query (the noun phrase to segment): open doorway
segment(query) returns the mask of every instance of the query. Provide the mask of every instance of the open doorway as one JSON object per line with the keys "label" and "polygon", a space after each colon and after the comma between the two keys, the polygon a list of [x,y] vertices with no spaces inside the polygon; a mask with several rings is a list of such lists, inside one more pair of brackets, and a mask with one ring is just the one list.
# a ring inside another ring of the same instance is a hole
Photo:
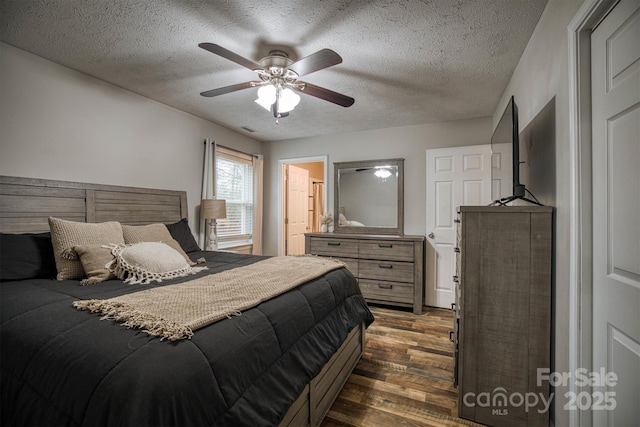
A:
{"label": "open doorway", "polygon": [[304,233],[318,232],[320,225],[320,217],[327,209],[327,156],[322,156],[280,160],[280,192],[279,237],[279,255],[300,255],[305,253],[304,240]]}

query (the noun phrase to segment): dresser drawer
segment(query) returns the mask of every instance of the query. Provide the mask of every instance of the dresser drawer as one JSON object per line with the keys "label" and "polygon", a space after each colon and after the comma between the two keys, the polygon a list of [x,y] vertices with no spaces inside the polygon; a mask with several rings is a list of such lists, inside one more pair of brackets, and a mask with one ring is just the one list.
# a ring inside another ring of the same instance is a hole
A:
{"label": "dresser drawer", "polygon": [[359,262],[359,277],[369,279],[385,280],[409,283],[414,283],[414,264],[407,262],[366,260],[360,259]]}
{"label": "dresser drawer", "polygon": [[414,314],[422,313],[424,269],[424,236],[361,235],[349,233],[306,233],[305,238],[305,251],[309,254],[335,258],[343,261],[361,285],[362,292],[368,300],[398,306],[412,306]]}
{"label": "dresser drawer", "polygon": [[357,257],[358,253],[358,241],[356,240],[333,238],[315,238],[311,237],[310,242],[310,254],[321,255],[336,257]]}
{"label": "dresser drawer", "polygon": [[359,285],[363,295],[366,299],[384,301],[404,303],[413,303],[414,295],[413,296],[414,290],[412,284],[376,280],[360,279],[359,281]]}
{"label": "dresser drawer", "polygon": [[410,242],[400,242],[388,240],[368,240],[366,241],[361,241],[359,247],[359,257],[361,258],[387,260],[408,261],[412,262],[414,259],[414,245]]}
{"label": "dresser drawer", "polygon": [[357,278],[359,274],[359,261],[358,259],[339,257],[333,257],[337,259],[338,259],[346,264],[347,269]]}

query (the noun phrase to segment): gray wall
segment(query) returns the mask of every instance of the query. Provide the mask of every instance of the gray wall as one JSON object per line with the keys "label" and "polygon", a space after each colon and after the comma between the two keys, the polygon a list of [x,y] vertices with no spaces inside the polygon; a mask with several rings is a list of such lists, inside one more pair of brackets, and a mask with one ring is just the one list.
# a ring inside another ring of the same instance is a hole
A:
{"label": "gray wall", "polygon": [[[498,122],[510,96],[514,95],[519,108],[519,116],[521,135],[529,150],[529,156],[533,157],[527,179],[534,192],[542,202],[556,207],[555,220],[555,255],[553,293],[552,346],[552,371],[569,372],[569,314],[570,304],[569,289],[570,195],[569,110],[568,25],[582,4],[582,0],[550,0],[523,54],[494,115],[494,125]],[[566,402],[564,395],[566,388],[555,389],[552,415],[556,426],[569,426],[569,413],[562,408]]]}
{"label": "gray wall", "polygon": [[489,143],[492,131],[492,122],[490,117],[459,121],[418,125],[322,136],[266,143],[264,147],[266,184],[264,198],[264,239],[263,250],[265,254],[274,255],[278,253],[279,195],[279,160],[327,155],[329,164],[328,200],[325,205],[333,210],[333,162],[390,158],[404,158],[405,184],[405,234],[425,235],[426,226],[426,150],[432,148],[454,147]]}
{"label": "gray wall", "polygon": [[262,149],[261,143],[228,129],[75,71],[0,42],[0,174],[5,175],[129,186],[186,190],[189,208],[189,222],[197,233],[196,211],[200,203],[204,146],[204,137],[214,138],[220,144],[252,153],[259,153]]}

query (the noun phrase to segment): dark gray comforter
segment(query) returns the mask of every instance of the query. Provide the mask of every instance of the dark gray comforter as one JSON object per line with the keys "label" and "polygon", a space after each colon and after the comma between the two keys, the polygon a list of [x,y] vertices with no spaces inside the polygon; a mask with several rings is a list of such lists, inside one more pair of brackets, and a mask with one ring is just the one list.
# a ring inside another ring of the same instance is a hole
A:
{"label": "dark gray comforter", "polygon": [[[342,343],[351,329],[360,322],[371,323],[373,319],[353,277],[346,269],[341,267],[232,318],[223,320],[196,331],[192,339],[172,343],[154,338],[139,330],[128,329],[113,321],[101,320],[99,315],[73,309],[72,302],[79,299],[103,299],[143,289],[140,285],[129,286],[115,280],[84,287],[77,281],[30,280],[1,283],[1,408],[3,425],[154,426],[241,426],[277,425],[289,406]],[[205,255],[210,271],[191,278],[255,262],[261,257],[216,252],[192,253],[193,259]],[[179,279],[148,286],[172,284],[185,280]]]}

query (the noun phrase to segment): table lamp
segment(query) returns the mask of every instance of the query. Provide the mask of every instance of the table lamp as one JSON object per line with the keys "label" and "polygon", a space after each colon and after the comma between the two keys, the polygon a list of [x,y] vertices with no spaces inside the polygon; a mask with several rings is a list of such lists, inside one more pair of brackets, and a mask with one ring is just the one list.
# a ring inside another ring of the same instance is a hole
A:
{"label": "table lamp", "polygon": [[201,218],[207,220],[209,228],[208,242],[206,250],[218,250],[216,231],[216,220],[226,218],[226,200],[208,199],[203,199],[201,203]]}

